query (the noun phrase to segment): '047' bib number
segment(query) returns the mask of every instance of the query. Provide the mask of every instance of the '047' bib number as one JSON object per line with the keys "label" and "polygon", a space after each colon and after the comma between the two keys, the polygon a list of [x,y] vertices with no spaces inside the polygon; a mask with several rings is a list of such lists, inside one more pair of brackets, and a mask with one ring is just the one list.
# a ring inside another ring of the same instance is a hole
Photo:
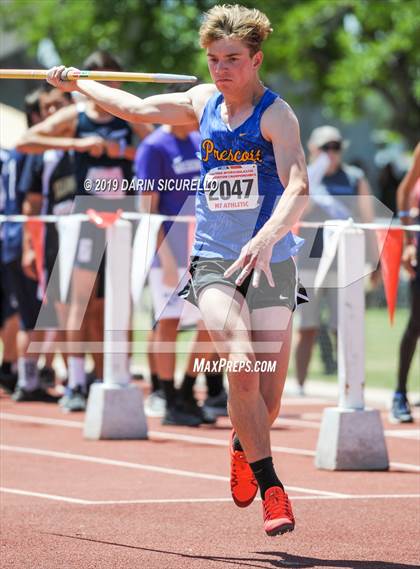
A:
{"label": "'047' bib number", "polygon": [[258,205],[258,173],[256,164],[246,164],[244,165],[230,165],[211,169],[206,175],[204,181],[204,189],[208,206],[211,211],[219,211],[228,209],[233,210],[255,209]]}

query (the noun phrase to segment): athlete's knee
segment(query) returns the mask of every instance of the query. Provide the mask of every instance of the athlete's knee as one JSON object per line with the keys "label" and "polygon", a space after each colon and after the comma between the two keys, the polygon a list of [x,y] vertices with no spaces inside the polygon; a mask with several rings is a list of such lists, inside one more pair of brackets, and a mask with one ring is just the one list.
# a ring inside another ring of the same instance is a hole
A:
{"label": "athlete's knee", "polygon": [[252,394],[259,391],[259,374],[254,373],[256,360],[254,355],[251,351],[250,353],[231,353],[228,358],[226,366],[229,382],[230,390],[237,393]]}
{"label": "athlete's knee", "polygon": [[227,371],[230,371],[234,373],[240,372],[244,372],[249,373],[255,371],[256,362],[256,358],[254,353],[252,349],[248,349],[247,351],[230,351],[227,360]]}

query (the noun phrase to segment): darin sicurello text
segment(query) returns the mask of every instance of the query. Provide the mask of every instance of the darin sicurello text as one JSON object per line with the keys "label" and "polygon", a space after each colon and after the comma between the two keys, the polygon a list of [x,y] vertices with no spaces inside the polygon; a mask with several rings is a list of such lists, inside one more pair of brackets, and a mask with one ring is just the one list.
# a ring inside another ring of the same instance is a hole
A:
{"label": "darin sicurello text", "polygon": [[190,179],[186,178],[177,179],[173,178],[167,179],[135,179],[130,182],[127,179],[122,181],[127,183],[122,185],[122,189],[125,190],[127,185],[127,190],[146,191],[197,191],[199,187],[199,178]]}

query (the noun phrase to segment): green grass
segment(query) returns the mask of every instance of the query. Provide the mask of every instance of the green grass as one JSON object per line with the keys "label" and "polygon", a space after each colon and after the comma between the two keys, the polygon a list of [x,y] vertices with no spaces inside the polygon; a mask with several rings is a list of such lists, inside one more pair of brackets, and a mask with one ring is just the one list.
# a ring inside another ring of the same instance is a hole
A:
{"label": "green grass", "polygon": [[[395,314],[394,325],[390,326],[387,310],[382,308],[369,308],[365,314],[365,336],[366,386],[371,387],[380,387],[392,389],[395,385],[398,361],[399,344],[408,319],[408,309],[398,309]],[[328,376],[323,373],[323,366],[317,344],[311,363],[308,378],[324,381],[337,381],[336,375]],[[180,336],[181,340],[177,346],[177,365],[178,369],[184,369],[188,350],[187,346],[192,342],[194,332],[183,332]],[[409,390],[418,391],[420,387],[420,358],[417,350],[412,363],[409,378]],[[145,341],[147,333],[143,330],[135,330],[134,335],[135,340],[141,344],[141,348],[135,356],[135,363],[143,367],[147,367],[147,359],[145,351]],[[137,323],[150,321],[144,314],[138,314],[136,318]],[[295,375],[294,366],[292,356],[290,367],[290,376]]]}
{"label": "green grass", "polygon": [[[400,341],[405,329],[408,318],[408,309],[397,309],[392,327],[390,323],[387,310],[382,308],[369,308],[365,314],[365,340],[366,386],[371,387],[380,387],[393,389],[395,386],[398,363],[398,357]],[[337,381],[336,376],[328,376],[323,373],[323,368],[318,345],[317,345],[310,367],[308,378],[326,381]],[[420,360],[417,348],[410,371],[408,383],[408,388],[413,391],[418,391],[420,387]],[[294,365],[291,361],[290,373],[294,375]]]}

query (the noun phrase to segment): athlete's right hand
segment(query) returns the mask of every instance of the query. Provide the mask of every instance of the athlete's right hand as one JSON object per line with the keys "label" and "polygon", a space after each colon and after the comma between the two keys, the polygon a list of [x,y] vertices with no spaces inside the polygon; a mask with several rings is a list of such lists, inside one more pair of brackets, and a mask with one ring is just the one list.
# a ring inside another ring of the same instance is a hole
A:
{"label": "athlete's right hand", "polygon": [[77,139],[75,145],[75,150],[78,152],[85,152],[89,153],[92,157],[100,157],[105,151],[105,141],[102,137],[96,136],[88,136],[88,137]]}
{"label": "athlete's right hand", "polygon": [[105,150],[108,157],[114,159],[121,158],[121,151],[119,143],[115,141],[111,140],[106,140],[105,143]]}
{"label": "athlete's right hand", "polygon": [[416,274],[417,260],[417,252],[415,244],[409,244],[404,247],[402,258],[402,265],[409,274],[411,278],[415,278]]}
{"label": "athlete's right hand", "polygon": [[236,261],[224,272],[224,277],[228,278],[236,272],[241,270],[235,281],[236,286],[240,286],[253,270],[252,286],[255,288],[259,287],[262,272],[264,272],[270,287],[275,287],[275,285],[270,265],[272,256],[272,252],[274,244],[263,239],[261,231],[242,247],[240,255]]}
{"label": "athlete's right hand", "polygon": [[33,280],[38,280],[38,277],[36,269],[36,258],[35,253],[33,249],[29,247],[24,247],[22,254],[21,264],[24,274],[29,278]]}
{"label": "athlete's right hand", "polygon": [[47,77],[47,82],[59,89],[65,92],[69,92],[77,90],[77,82],[63,79],[69,71],[80,71],[73,67],[66,67],[62,65],[60,66],[55,66],[48,70]]}

